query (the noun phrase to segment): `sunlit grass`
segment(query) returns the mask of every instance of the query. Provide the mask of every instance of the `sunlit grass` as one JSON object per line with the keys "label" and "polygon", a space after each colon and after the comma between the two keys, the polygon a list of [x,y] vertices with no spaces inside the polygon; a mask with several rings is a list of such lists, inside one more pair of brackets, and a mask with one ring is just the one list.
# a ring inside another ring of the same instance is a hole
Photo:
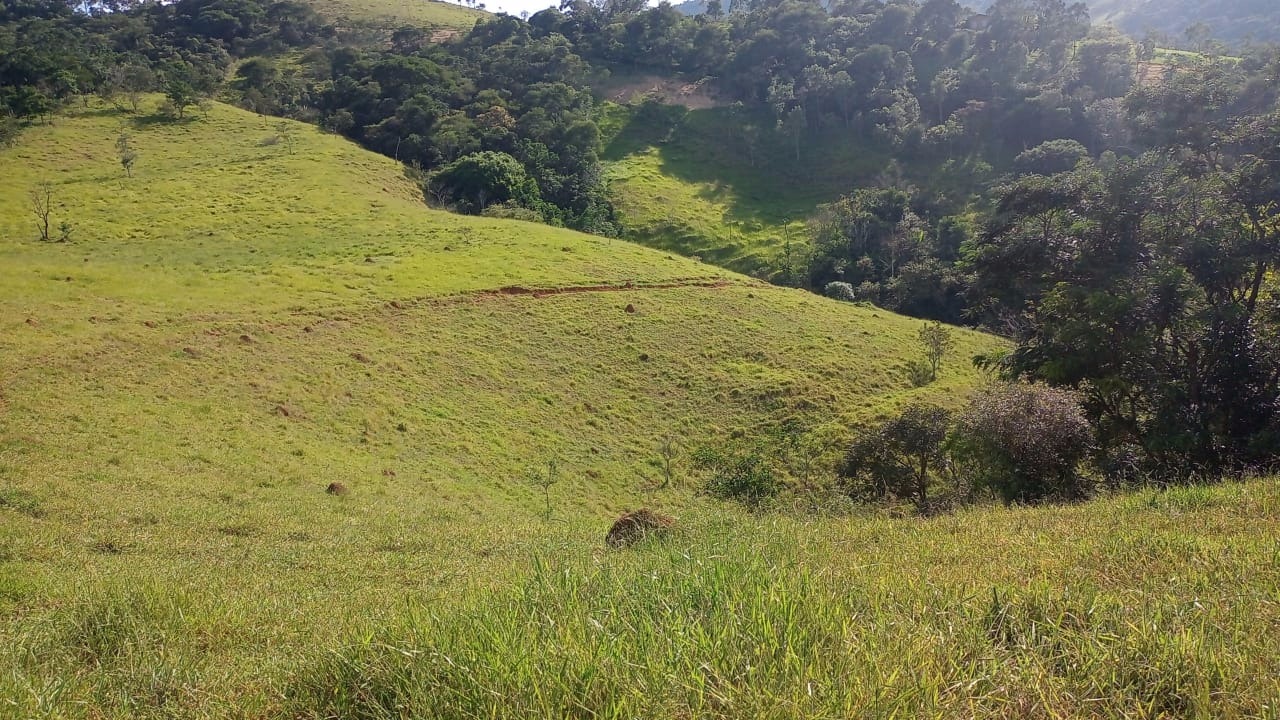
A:
{"label": "sunlit grass", "polygon": [[[133,554],[69,587],[11,574],[0,579],[0,592],[13,619],[0,646],[0,709],[18,717],[50,716],[387,718],[398,717],[1032,717],[1271,717],[1280,698],[1277,510],[1280,485],[1270,480],[1204,490],[1152,492],[1071,507],[973,510],[930,520],[751,516],[728,507],[687,504],[675,536],[620,553],[602,548],[602,524],[579,518],[497,525],[480,521],[455,525],[445,545],[351,545],[309,568],[250,561],[228,543],[226,561],[205,564],[202,582],[143,579],[176,565]],[[415,527],[414,537],[435,544],[442,526]],[[431,571],[451,567],[469,579],[445,579]],[[393,555],[402,573],[384,566]]]}
{"label": "sunlit grass", "polygon": [[[700,480],[684,454],[671,487],[658,490],[657,445],[674,434],[685,447],[755,440],[787,418],[837,437],[916,398],[958,406],[981,382],[967,358],[999,343],[966,331],[937,384],[913,389],[906,375],[919,321],[780,288],[635,245],[539,226],[430,212],[395,163],[298,124],[294,149],[262,142],[277,122],[220,105],[186,123],[144,122],[101,108],[34,128],[0,159],[0,532],[0,717],[169,718],[416,717],[670,717],[1267,716],[1276,698],[1277,485],[1267,482],[1117,498],[1075,508],[975,510],[933,520],[748,514],[696,497]],[[647,504],[679,517],[674,538],[626,552],[605,552],[602,538],[613,515]],[[38,243],[24,204],[27,189],[47,178],[58,189],[59,213],[75,226],[70,244]],[[528,472],[555,458],[560,471],[549,520]],[[132,180],[116,164],[113,138],[125,127],[140,154]],[[612,287],[570,294],[500,294],[505,288]],[[329,482],[346,484],[348,495],[326,495]]]}

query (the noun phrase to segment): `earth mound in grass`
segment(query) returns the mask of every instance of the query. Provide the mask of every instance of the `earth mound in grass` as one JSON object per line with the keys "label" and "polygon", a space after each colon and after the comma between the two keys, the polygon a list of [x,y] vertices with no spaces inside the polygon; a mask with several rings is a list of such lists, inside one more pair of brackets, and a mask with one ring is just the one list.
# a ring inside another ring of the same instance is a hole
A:
{"label": "earth mound in grass", "polygon": [[613,525],[606,536],[606,542],[610,547],[617,548],[629,547],[649,537],[666,535],[675,525],[674,519],[645,508],[622,515]]}

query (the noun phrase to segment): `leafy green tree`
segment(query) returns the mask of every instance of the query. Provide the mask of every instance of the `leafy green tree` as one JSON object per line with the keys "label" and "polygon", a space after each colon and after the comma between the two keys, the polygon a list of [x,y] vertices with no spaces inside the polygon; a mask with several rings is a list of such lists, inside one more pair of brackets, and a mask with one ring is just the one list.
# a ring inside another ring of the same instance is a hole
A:
{"label": "leafy green tree", "polygon": [[1089,157],[1088,150],[1080,143],[1074,140],[1057,139],[1043,143],[1020,154],[1014,159],[1015,166],[1020,172],[1028,174],[1052,175],[1073,170],[1079,162]]}
{"label": "leafy green tree", "polygon": [[534,207],[540,200],[537,187],[519,161],[508,154],[491,151],[485,151],[465,156],[444,167],[431,178],[430,183],[443,192],[467,212],[478,213],[491,204],[513,201],[525,207]]}
{"label": "leafy green tree", "polygon": [[838,473],[842,489],[853,497],[862,499],[871,498],[882,500],[891,496],[910,500],[921,510],[929,508],[930,487],[941,482],[946,462],[946,442],[951,422],[949,413],[944,409],[924,404],[911,404],[896,417],[860,434],[847,451]]}
{"label": "leafy green tree", "polygon": [[1179,148],[1175,159],[1156,153],[1103,170],[1084,167],[1053,182],[1031,176],[1005,190],[989,230],[972,244],[970,258],[975,280],[970,292],[979,293],[990,321],[1013,329],[1017,348],[996,364],[1010,377],[1030,377],[1079,390],[1104,449],[1138,447],[1148,474],[1166,480],[1198,474],[1211,475],[1273,461],[1280,451],[1275,399],[1280,393],[1280,339],[1267,278],[1280,252],[1280,216],[1270,198],[1280,185],[1271,121],[1245,122],[1232,132],[1218,133],[1190,175],[1184,170],[1188,147]]}
{"label": "leafy green tree", "polygon": [[925,323],[917,335],[930,369],[930,381],[936,380],[942,359],[955,348],[955,340],[952,331],[941,323],[936,321],[931,323]]}

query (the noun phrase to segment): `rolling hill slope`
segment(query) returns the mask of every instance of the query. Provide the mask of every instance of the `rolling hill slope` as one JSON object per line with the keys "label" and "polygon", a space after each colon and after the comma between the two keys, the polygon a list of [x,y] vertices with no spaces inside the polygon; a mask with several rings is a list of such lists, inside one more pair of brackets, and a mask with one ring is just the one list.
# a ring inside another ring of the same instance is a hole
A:
{"label": "rolling hill slope", "polygon": [[[613,509],[629,498],[657,437],[685,429],[702,440],[793,414],[855,419],[917,395],[946,397],[975,381],[965,358],[993,344],[975,333],[962,333],[962,348],[943,382],[917,392],[902,374],[919,322],[761,285],[711,266],[622,242],[523,223],[458,216],[427,210],[394,162],[302,125],[291,125],[289,142],[277,142],[273,121],[219,105],[208,117],[177,124],[141,122],[129,130],[139,154],[132,179],[116,167],[113,140],[127,118],[97,110],[32,130],[4,160],[20,170],[0,181],[4,244],[0,249],[1,332],[18,340],[4,352],[9,453],[77,459],[69,476],[105,474],[107,484],[137,472],[104,461],[100,434],[129,416],[138,420],[120,449],[146,447],[145,463],[164,463],[179,492],[196,475],[251,477],[283,457],[299,482],[314,472],[347,483],[404,484],[403,472],[471,499],[494,500],[529,493],[521,478],[531,462],[560,455],[577,485],[575,504]],[[38,243],[27,207],[28,190],[48,180],[56,200],[53,221],[73,224],[72,243]],[[179,446],[168,443],[173,426],[186,426],[192,436]],[[206,442],[225,447],[223,461],[208,461]],[[226,446],[225,430],[241,434],[244,447]]]}
{"label": "rolling hill slope", "polygon": [[[427,211],[395,162],[296,124],[279,140],[276,122],[217,104],[207,115],[178,124],[90,109],[29,130],[18,147],[0,152],[0,418],[0,717],[147,718],[544,717],[605,712],[700,717],[837,717],[895,710],[909,716],[1256,715],[1265,711],[1280,655],[1260,627],[1274,627],[1275,483],[1139,496],[1066,511],[977,510],[935,521],[754,515],[696,498],[697,479],[682,462],[673,488],[656,489],[655,445],[674,434],[688,447],[754,438],[785,417],[838,430],[916,397],[956,405],[980,381],[966,358],[999,343],[966,331],[937,384],[916,390],[904,379],[917,321],[780,288],[650,249],[540,226]],[[682,529],[674,541],[629,553],[602,553],[600,535],[611,514],[643,503],[680,513]],[[50,181],[56,222],[72,224],[71,243],[37,242],[26,193]],[[132,178],[123,177],[113,147],[123,128],[139,154]],[[545,497],[527,478],[554,458],[560,478]]]}

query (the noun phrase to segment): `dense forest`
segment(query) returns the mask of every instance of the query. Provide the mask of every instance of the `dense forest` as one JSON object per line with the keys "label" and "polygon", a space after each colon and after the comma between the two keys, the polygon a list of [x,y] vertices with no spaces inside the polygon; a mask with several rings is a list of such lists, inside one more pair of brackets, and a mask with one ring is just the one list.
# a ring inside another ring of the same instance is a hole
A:
{"label": "dense forest", "polygon": [[1119,474],[1213,474],[1270,464],[1280,450],[1280,306],[1271,280],[1280,243],[1280,121],[1276,98],[1280,54],[1261,48],[1238,58],[1203,57],[1153,76],[1139,72],[1154,48],[1092,24],[1085,6],[1056,0],[996,0],[981,17],[952,0],[852,0],[831,5],[803,0],[766,0],[710,6],[698,17],[638,2],[577,0],[523,19],[499,15],[444,43],[411,26],[394,31],[380,47],[354,46],[306,5],[286,0],[188,0],[87,6],[55,0],[7,2],[0,18],[0,134],[12,141],[29,122],[47,122],[61,105],[96,97],[137,112],[142,92],[164,93],[163,115],[180,122],[206,97],[227,97],[255,111],[307,120],[407,164],[430,202],[462,212],[535,220],[606,235],[619,232],[601,174],[599,108],[591,86],[611,73],[642,72],[706,81],[739,118],[736,141],[747,158],[763,147],[795,149],[833,133],[891,152],[895,160],[875,180],[812,212],[810,249],[804,257],[780,259],[771,279],[925,318],[980,325],[1013,339],[1013,352],[981,361],[1006,376],[1040,380],[1077,390],[1099,439],[1098,461]]}

